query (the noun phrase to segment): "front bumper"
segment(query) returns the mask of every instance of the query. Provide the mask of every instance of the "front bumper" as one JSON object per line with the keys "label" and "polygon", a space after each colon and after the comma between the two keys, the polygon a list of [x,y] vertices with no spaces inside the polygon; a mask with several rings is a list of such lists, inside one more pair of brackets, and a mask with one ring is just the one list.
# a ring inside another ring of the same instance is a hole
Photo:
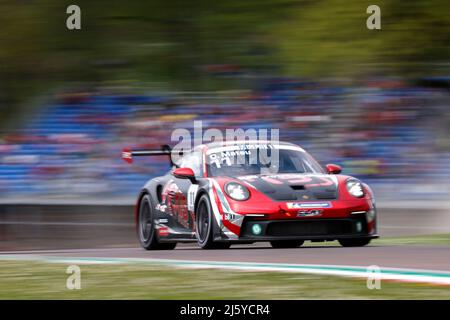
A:
{"label": "front bumper", "polygon": [[365,215],[353,216],[355,217],[341,218],[303,219],[275,220],[245,219],[242,225],[239,240],[244,241],[261,241],[284,240],[315,240],[319,241],[324,240],[334,240],[348,238],[378,238],[377,233],[369,233],[368,226]]}

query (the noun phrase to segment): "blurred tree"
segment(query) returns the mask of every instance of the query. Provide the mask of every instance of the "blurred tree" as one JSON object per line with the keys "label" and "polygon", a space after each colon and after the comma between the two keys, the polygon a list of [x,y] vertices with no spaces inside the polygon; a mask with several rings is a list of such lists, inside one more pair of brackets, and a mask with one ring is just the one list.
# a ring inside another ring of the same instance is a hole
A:
{"label": "blurred tree", "polygon": [[291,12],[290,17],[280,24],[275,31],[275,46],[278,50],[278,60],[284,67],[285,72],[292,75],[327,76],[393,75],[404,76],[420,76],[434,74],[449,74],[448,59],[450,55],[450,21],[448,17],[450,3],[445,0],[419,1],[381,0],[375,2],[381,9],[381,30],[369,30],[366,26],[367,13],[366,9],[374,1],[348,0],[344,2],[336,0],[318,1],[310,1],[306,6],[299,6]]}
{"label": "blurred tree", "polygon": [[74,1],[60,0],[3,0],[0,5],[2,15],[0,29],[0,102],[3,106],[3,114],[35,95],[65,84],[144,81],[162,85],[167,88],[196,89],[203,90],[238,87],[240,83],[221,77],[212,77],[207,65],[231,65],[233,71],[267,73],[281,67],[281,73],[286,75],[320,77],[378,75],[430,75],[436,73],[448,73],[448,64],[450,31],[448,16],[449,2],[445,0],[420,1],[380,0],[375,3],[381,7],[382,30],[370,30],[366,29],[367,7],[372,1],[350,0],[344,2],[336,0],[242,0],[213,1],[202,0],[98,1],[78,0],[82,15],[81,30],[70,31],[66,27],[66,8]]}

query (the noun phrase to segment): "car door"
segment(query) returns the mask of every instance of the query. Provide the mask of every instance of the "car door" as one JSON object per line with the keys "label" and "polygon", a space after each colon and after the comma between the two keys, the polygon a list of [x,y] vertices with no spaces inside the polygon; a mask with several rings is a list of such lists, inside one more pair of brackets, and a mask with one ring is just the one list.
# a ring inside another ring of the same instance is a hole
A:
{"label": "car door", "polygon": [[[189,198],[189,194],[198,186],[187,179],[173,177],[173,183],[168,190],[168,194],[170,198],[170,208],[178,227],[185,230],[194,231],[194,213],[192,207],[192,203],[190,207],[188,202]],[[181,159],[179,166],[181,168],[191,168],[197,178],[201,178],[201,152],[192,152]]]}

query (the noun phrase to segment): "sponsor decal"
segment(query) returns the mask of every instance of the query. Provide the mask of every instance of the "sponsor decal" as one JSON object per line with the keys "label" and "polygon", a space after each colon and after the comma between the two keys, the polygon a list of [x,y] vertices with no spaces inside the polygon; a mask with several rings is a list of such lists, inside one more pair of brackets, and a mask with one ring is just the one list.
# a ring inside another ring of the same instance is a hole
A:
{"label": "sponsor decal", "polygon": [[192,184],[189,188],[187,194],[187,202],[188,210],[192,212],[194,211],[195,203],[195,199],[197,195],[198,189],[198,185],[196,184]]}
{"label": "sponsor decal", "polygon": [[332,206],[330,202],[297,202],[295,203],[287,203],[287,207],[290,209],[294,209],[311,208],[331,208]]}
{"label": "sponsor decal", "polygon": [[309,210],[305,209],[307,210],[299,210],[297,214],[297,217],[302,217],[317,216],[321,215],[321,214],[323,210],[317,209]]}

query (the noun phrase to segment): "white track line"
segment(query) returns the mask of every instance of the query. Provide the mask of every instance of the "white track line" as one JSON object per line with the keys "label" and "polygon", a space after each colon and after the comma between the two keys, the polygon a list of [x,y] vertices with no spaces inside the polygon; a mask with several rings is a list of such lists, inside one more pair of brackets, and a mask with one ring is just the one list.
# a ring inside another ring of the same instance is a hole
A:
{"label": "white track line", "polygon": [[207,261],[183,260],[159,259],[137,258],[86,258],[78,257],[74,258],[66,257],[58,257],[35,255],[1,255],[0,260],[14,260],[37,261],[51,263],[92,264],[137,264],[166,265],[185,268],[205,268],[228,269],[248,271],[292,272],[297,273],[313,274],[375,279],[422,283],[445,285],[450,285],[450,271],[417,270],[415,269],[391,268],[379,268],[379,272],[375,273],[367,267],[359,266],[327,265],[297,264],[288,264],[241,262]]}

